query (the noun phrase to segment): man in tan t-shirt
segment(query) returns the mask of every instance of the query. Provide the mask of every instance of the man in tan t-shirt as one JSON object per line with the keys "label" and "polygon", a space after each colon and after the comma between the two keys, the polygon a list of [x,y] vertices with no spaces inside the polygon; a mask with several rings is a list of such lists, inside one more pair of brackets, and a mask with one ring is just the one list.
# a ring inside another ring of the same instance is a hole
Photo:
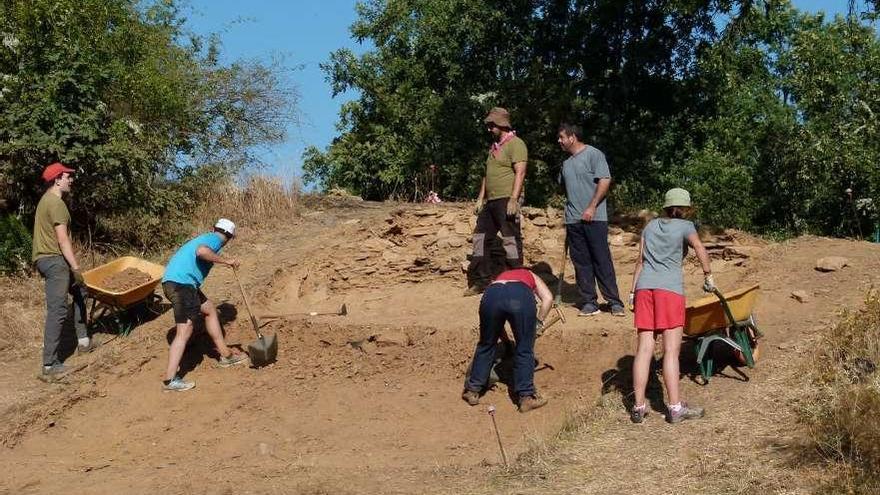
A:
{"label": "man in tan t-shirt", "polygon": [[493,274],[487,244],[500,230],[505,256],[505,264],[508,269],[521,267],[523,262],[522,240],[519,213],[520,200],[522,194],[528,156],[527,147],[511,128],[509,113],[505,108],[496,107],[491,110],[484,121],[495,140],[489,152],[486,162],[486,171],[481,186],[477,201],[478,216],[473,237],[473,252],[469,271],[470,285],[464,295],[472,295],[480,293],[490,281]]}
{"label": "man in tan t-shirt", "polygon": [[67,207],[62,198],[63,194],[70,192],[74,170],[60,163],[53,163],[44,169],[42,176],[47,189],[37,206],[34,225],[32,259],[38,271],[45,279],[46,304],[47,310],[44,333],[42,377],[52,378],[63,374],[67,371],[61,361],[58,351],[64,321],[67,315],[67,292],[71,293],[74,301],[74,324],[77,336],[77,348],[79,352],[89,352],[94,349],[94,344],[89,338],[85,322],[85,289],[79,265],[72,247],[69,227],[71,218]]}

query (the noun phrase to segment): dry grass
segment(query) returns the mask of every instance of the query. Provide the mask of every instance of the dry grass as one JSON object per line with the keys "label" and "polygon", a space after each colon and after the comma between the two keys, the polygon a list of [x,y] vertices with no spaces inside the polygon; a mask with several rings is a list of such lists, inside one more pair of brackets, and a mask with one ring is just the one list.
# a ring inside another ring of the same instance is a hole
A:
{"label": "dry grass", "polygon": [[42,341],[42,328],[43,316],[45,312],[42,281],[38,275],[24,275],[20,276],[0,277],[0,352],[31,352],[33,348],[40,349]]}
{"label": "dry grass", "polygon": [[877,365],[880,361],[880,292],[872,290],[867,294],[864,307],[857,311],[844,312],[841,322],[822,337],[816,350],[817,359],[806,366],[805,372],[810,378],[810,386],[806,393],[806,399],[800,411],[802,419],[809,428],[813,445],[836,476],[826,488],[829,493],[873,494],[880,493],[880,426],[875,415],[880,409],[880,375],[877,371]]}
{"label": "dry grass", "polygon": [[220,217],[230,218],[238,225],[253,228],[271,226],[278,223],[287,222],[299,215],[301,192],[297,184],[287,186],[278,178],[252,175],[242,187],[230,181],[216,186],[205,195],[201,205],[196,210],[194,217],[195,223],[200,227],[209,227]]}
{"label": "dry grass", "polygon": [[797,422],[794,406],[802,395],[805,382],[799,363],[810,356],[802,352],[794,361],[764,362],[752,373],[757,383],[739,385],[716,378],[711,387],[700,388],[683,380],[684,395],[708,407],[707,418],[682,425],[667,425],[656,411],[651,413],[644,425],[632,425],[623,407],[622,390],[613,390],[601,396],[597,402],[569,414],[556,435],[543,441],[534,441],[530,449],[519,457],[510,470],[499,470],[487,492],[531,494],[548,493],[589,493],[594,494],[649,493],[810,494],[816,481],[826,476],[810,459],[804,459],[805,432]]}

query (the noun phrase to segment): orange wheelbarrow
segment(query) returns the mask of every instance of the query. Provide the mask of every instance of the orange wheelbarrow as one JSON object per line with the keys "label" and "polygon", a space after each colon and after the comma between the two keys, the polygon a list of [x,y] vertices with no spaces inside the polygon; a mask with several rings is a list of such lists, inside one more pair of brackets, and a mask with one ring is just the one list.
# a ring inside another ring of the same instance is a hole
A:
{"label": "orange wheelbarrow", "polygon": [[710,346],[717,342],[731,347],[741,364],[753,369],[759,356],[758,340],[763,334],[758,330],[753,311],[760,288],[758,284],[723,294],[717,288],[713,295],[702,298],[688,305],[686,311],[685,336],[696,340],[697,348],[697,358],[704,384],[708,382],[713,373],[714,361]]}

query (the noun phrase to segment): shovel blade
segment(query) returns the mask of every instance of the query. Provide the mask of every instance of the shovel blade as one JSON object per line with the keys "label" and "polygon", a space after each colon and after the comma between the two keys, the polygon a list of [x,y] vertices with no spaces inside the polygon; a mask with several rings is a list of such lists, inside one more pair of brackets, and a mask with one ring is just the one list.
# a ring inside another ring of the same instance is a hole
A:
{"label": "shovel blade", "polygon": [[248,345],[248,354],[253,367],[258,368],[275,362],[277,355],[277,337],[275,333],[270,335],[264,335],[252,343]]}

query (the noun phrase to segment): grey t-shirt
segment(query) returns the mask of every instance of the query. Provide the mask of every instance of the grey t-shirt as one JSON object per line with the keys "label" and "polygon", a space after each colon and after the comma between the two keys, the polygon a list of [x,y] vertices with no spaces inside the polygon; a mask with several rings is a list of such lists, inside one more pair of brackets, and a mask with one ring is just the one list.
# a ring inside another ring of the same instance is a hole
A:
{"label": "grey t-shirt", "polygon": [[[609,169],[604,153],[592,146],[588,146],[581,151],[565,160],[558,178],[559,183],[565,186],[567,199],[565,209],[565,224],[580,223],[583,212],[587,207],[595,194],[599,179],[611,177]],[[605,197],[597,206],[593,221],[608,221]]]}
{"label": "grey t-shirt", "polygon": [[684,295],[684,288],[682,262],[687,252],[687,237],[696,231],[694,224],[689,221],[681,219],[658,218],[649,222],[642,232],[642,238],[644,245],[642,270],[636,284],[636,289],[663,289]]}

